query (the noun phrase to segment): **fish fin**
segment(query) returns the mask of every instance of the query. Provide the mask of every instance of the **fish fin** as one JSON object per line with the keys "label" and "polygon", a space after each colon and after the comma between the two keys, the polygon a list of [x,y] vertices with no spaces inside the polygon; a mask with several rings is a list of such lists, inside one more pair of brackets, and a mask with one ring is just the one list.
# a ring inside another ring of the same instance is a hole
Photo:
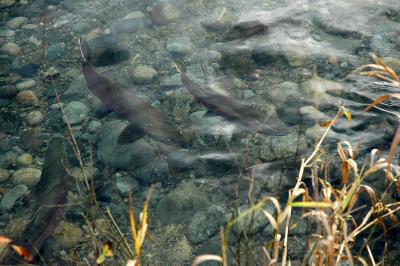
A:
{"label": "fish fin", "polygon": [[132,143],[142,138],[146,135],[146,132],[141,128],[134,124],[129,124],[121,133],[120,135],[117,143],[121,145],[126,144]]}
{"label": "fish fin", "polygon": [[81,55],[82,58],[85,63],[89,63],[91,59],[90,54],[91,56],[91,52],[88,44],[87,41],[82,38],[79,38],[78,41],[80,51]]}
{"label": "fish fin", "polygon": [[113,112],[113,109],[104,105],[102,105],[96,112],[96,117],[101,118],[105,117],[112,112]]}

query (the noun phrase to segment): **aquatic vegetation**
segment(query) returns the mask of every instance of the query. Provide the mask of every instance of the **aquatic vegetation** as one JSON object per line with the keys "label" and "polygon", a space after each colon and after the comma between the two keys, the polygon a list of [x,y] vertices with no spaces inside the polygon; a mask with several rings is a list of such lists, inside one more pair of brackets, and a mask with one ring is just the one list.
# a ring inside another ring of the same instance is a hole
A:
{"label": "aquatic vegetation", "polygon": [[[386,240],[391,232],[397,228],[398,222],[396,214],[400,209],[400,202],[387,202],[385,198],[397,180],[399,168],[391,162],[391,158],[379,158],[377,149],[372,150],[368,165],[366,161],[360,165],[357,161],[358,147],[353,149],[349,142],[344,141],[337,143],[337,150],[341,161],[341,186],[335,186],[331,183],[329,178],[324,176],[326,165],[324,164],[326,155],[322,148],[323,142],[332,126],[344,115],[350,121],[348,111],[342,107],[334,119],[326,123],[327,129],[310,156],[302,161],[295,186],[289,192],[287,203],[283,205],[276,197],[264,197],[245,211],[240,213],[229,222],[223,235],[228,236],[223,240],[221,256],[211,255],[202,255],[194,261],[193,265],[198,265],[207,260],[215,260],[227,265],[227,254],[229,239],[233,226],[240,221],[243,217],[252,215],[255,210],[261,209],[274,231],[271,242],[263,244],[262,251],[265,258],[264,265],[290,265],[291,261],[288,255],[288,241],[292,231],[304,220],[315,225],[311,227],[313,233],[309,234],[307,247],[302,261],[303,265],[340,265],[345,262],[354,265],[361,263],[363,265],[377,265],[377,255],[384,261],[388,248],[386,244],[383,248],[383,254],[373,254],[371,250],[371,245],[378,239],[382,237]],[[366,184],[368,177],[376,174],[386,176],[382,171],[393,178],[388,181],[386,190],[380,194],[372,187]],[[294,208],[299,208],[304,210],[299,220],[292,221]],[[273,203],[275,214],[262,209],[268,203]],[[360,249],[355,244],[362,236],[365,242]],[[305,181],[308,175],[311,179],[311,187],[307,186]],[[392,144],[397,146],[400,138],[398,134]],[[364,193],[369,197],[369,203],[365,204]],[[237,263],[241,264],[241,258],[236,255],[235,259]],[[358,204],[364,198],[362,205]]]}
{"label": "aquatic vegetation", "polygon": [[375,64],[370,64],[364,65],[354,71],[355,72],[360,74],[361,75],[375,78],[384,81],[388,83],[388,85],[396,87],[400,87],[400,79],[398,75],[388,66],[385,65],[379,57],[374,54],[370,53],[371,57],[375,60]]}

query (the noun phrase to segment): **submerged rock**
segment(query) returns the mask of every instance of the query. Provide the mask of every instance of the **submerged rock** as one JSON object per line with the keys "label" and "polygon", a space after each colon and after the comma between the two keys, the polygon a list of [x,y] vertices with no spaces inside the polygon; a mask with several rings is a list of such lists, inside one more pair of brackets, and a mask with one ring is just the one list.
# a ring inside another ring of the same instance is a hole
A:
{"label": "submerged rock", "polygon": [[6,191],[1,199],[0,204],[0,209],[9,210],[11,210],[14,206],[17,200],[21,198],[23,196],[27,194],[28,188],[26,185],[20,184],[21,185],[16,185],[15,187],[11,189]]}
{"label": "submerged rock", "polygon": [[103,125],[99,137],[98,151],[97,154],[99,160],[112,167],[123,169],[134,169],[144,165],[155,158],[156,154],[155,147],[153,146],[143,138],[128,144],[119,145],[118,142],[121,132],[126,128],[127,124],[120,121],[114,120]]}
{"label": "submerged rock", "polygon": [[203,242],[215,235],[219,232],[221,227],[226,223],[226,213],[224,209],[220,206],[215,205],[211,205],[208,209],[204,211],[200,211],[194,214],[189,223],[186,236],[191,243],[198,244]]}
{"label": "submerged rock", "polygon": [[157,213],[160,219],[163,224],[179,223],[183,223],[189,219],[195,213],[207,207],[209,203],[207,196],[204,192],[200,191],[193,182],[184,182],[179,185],[166,196],[163,198],[161,200],[157,207]]}
{"label": "submerged rock", "polygon": [[148,84],[153,82],[157,76],[157,72],[154,68],[145,66],[143,65],[138,65],[133,71],[133,79],[136,83],[143,84]]}
{"label": "submerged rock", "polygon": [[[66,117],[67,117],[69,122],[72,124],[77,124],[81,122],[87,118],[87,115],[89,111],[88,107],[84,104],[80,102],[76,101],[73,101],[68,104],[65,108]],[[66,121],[64,117],[63,119],[66,124]]]}
{"label": "submerged rock", "polygon": [[173,4],[166,2],[160,2],[154,6],[150,14],[151,19],[154,24],[157,25],[165,25],[170,23],[176,20],[180,17],[180,14],[178,10]]}
{"label": "submerged rock", "polygon": [[78,243],[82,241],[82,236],[83,234],[81,229],[77,225],[63,221],[59,223],[54,232],[53,236],[56,242],[63,248],[68,250],[69,249],[74,247],[79,244]]}
{"label": "submerged rock", "polygon": [[23,184],[29,187],[31,187],[38,183],[40,179],[41,174],[41,170],[34,168],[21,168],[13,173],[11,180],[13,184]]}

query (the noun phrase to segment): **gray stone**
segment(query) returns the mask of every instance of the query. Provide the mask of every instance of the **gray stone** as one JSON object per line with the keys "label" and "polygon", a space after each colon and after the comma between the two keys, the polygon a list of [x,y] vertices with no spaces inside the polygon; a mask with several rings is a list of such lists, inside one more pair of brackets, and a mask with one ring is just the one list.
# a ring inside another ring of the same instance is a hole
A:
{"label": "gray stone", "polygon": [[216,205],[212,205],[206,210],[195,213],[191,219],[187,228],[187,237],[190,242],[194,244],[199,244],[205,241],[218,233],[221,227],[221,226],[225,225],[226,221],[226,212],[223,207]]}
{"label": "gray stone", "polygon": [[16,43],[12,42],[7,42],[1,47],[1,51],[8,55],[13,56],[18,55],[20,53],[21,49]]}
{"label": "gray stone", "polygon": [[20,184],[21,185],[17,185],[11,189],[6,191],[1,199],[0,204],[0,209],[9,210],[11,210],[14,206],[17,200],[27,194],[28,188],[26,185]]}
{"label": "gray stone", "polygon": [[[274,217],[275,209],[271,203],[267,203],[267,204],[257,209],[255,209],[237,221],[233,226],[233,230],[237,233],[245,232],[248,234],[254,234],[264,229],[269,223],[268,219],[266,217],[263,212],[263,210],[269,213]],[[240,213],[244,213],[245,211],[249,210],[250,206],[248,205],[243,205],[239,207]]]}
{"label": "gray stone", "polygon": [[64,56],[66,46],[67,45],[63,42],[55,44],[54,44],[48,47],[47,52],[47,57],[50,62],[53,62],[59,59],[63,56]]}
{"label": "gray stone", "polygon": [[16,17],[11,19],[6,22],[6,26],[10,29],[14,30],[19,28],[24,24],[26,23],[27,19],[26,17]]}
{"label": "gray stone", "polygon": [[133,194],[139,191],[140,187],[137,181],[131,177],[127,176],[123,177],[120,177],[116,179],[116,186],[118,191],[122,196],[127,197],[129,196],[129,192]]}
{"label": "gray stone", "polygon": [[177,89],[172,97],[168,99],[173,101],[173,108],[172,115],[175,121],[178,122],[182,122],[186,119],[190,112],[191,106],[194,101],[194,97],[185,89],[184,88],[180,89]]}
{"label": "gray stone", "polygon": [[35,126],[41,124],[44,120],[44,116],[42,112],[38,110],[34,110],[34,111],[29,112],[26,117],[26,121],[28,125]]}
{"label": "gray stone", "polygon": [[143,84],[148,84],[154,82],[154,81],[157,76],[157,72],[154,68],[145,66],[143,65],[138,65],[133,71],[133,79],[136,83]]}
{"label": "gray stone", "polygon": [[0,168],[0,182],[4,182],[8,180],[11,175],[11,172],[5,169]]}
{"label": "gray stone", "polygon": [[166,49],[171,53],[178,55],[187,55],[192,53],[194,45],[192,43],[189,38],[185,37],[180,37],[182,38],[178,38],[172,39],[167,41],[166,45]]}
{"label": "gray stone", "polygon": [[304,150],[307,148],[307,144],[306,140],[304,136],[299,138],[298,133],[294,132],[284,136],[266,136],[261,134],[257,134],[251,141],[247,142],[249,154],[255,158],[259,158],[266,161],[272,161],[279,160],[285,158],[289,158],[294,156],[298,150]]}
{"label": "gray stone", "polygon": [[11,178],[12,183],[16,185],[21,184],[26,185],[24,186],[31,187],[35,185],[35,184],[39,182],[41,175],[41,170],[35,168],[25,167],[27,168],[22,168],[14,172]]}
{"label": "gray stone", "polygon": [[134,169],[144,165],[153,160],[156,155],[155,147],[143,138],[131,143],[122,145],[118,144],[119,137],[122,131],[126,128],[127,124],[120,121],[114,120],[104,124],[99,135],[99,140],[97,156],[100,161],[112,167],[123,169]]}
{"label": "gray stone", "polygon": [[134,33],[138,31],[143,25],[144,20],[145,16],[141,11],[138,11],[130,13],[123,18],[115,21],[111,24],[111,31],[114,33]]}
{"label": "gray stone", "polygon": [[169,171],[168,164],[165,160],[159,159],[155,160],[154,160],[143,166],[134,171],[133,176],[137,179],[149,184],[161,181],[166,181],[169,176]]}
{"label": "gray stone", "polygon": [[4,168],[8,168],[16,164],[17,158],[18,155],[12,150],[0,154],[0,167]]}
{"label": "gray stone", "polygon": [[19,91],[24,90],[31,89],[35,87],[36,85],[36,81],[31,79],[29,80],[27,80],[16,84],[16,87]]}
{"label": "gray stone", "polygon": [[89,133],[94,134],[98,132],[99,132],[100,129],[102,125],[101,121],[93,120],[88,123],[87,129]]}
{"label": "gray stone", "polygon": [[272,86],[269,90],[268,89],[264,95],[264,97],[268,100],[279,106],[283,104],[292,98],[300,99],[299,91],[299,87],[298,84],[289,81],[285,81],[285,82]]}
{"label": "gray stone", "polygon": [[0,97],[6,98],[10,98],[16,95],[18,92],[19,91],[16,86],[10,85],[0,86]]}
{"label": "gray stone", "polygon": [[15,36],[15,32],[16,31],[7,29],[3,29],[1,30],[0,31],[0,37],[5,37],[7,38]]}
{"label": "gray stone", "polygon": [[[66,116],[71,124],[76,124],[80,123],[87,118],[88,111],[89,111],[88,107],[84,104],[82,103],[77,101],[73,101],[73,102],[68,103],[65,109]],[[66,124],[66,121],[64,117],[63,119]]]}
{"label": "gray stone", "polygon": [[174,223],[179,224],[184,223],[195,213],[206,208],[209,204],[207,196],[204,192],[200,191],[193,182],[189,181],[180,184],[159,202],[156,213],[159,215],[160,221],[164,224],[170,224]]}
{"label": "gray stone", "polygon": [[82,74],[81,74],[74,76],[73,80],[72,80],[67,89],[64,93],[64,99],[73,100],[78,100],[86,97],[88,88],[87,87],[86,82]]}
{"label": "gray stone", "polygon": [[64,7],[68,10],[71,11],[77,8],[79,4],[82,1],[78,0],[64,0],[63,3]]}
{"label": "gray stone", "polygon": [[0,0],[0,7],[10,7],[14,5],[15,4],[15,0]]}
{"label": "gray stone", "polygon": [[301,93],[306,100],[311,104],[319,103],[318,104],[320,108],[328,108],[334,106],[341,106],[343,99],[332,95],[340,95],[343,90],[343,86],[341,83],[328,80],[317,77],[300,84]]}
{"label": "gray stone", "polygon": [[165,25],[170,23],[176,20],[180,17],[180,14],[178,10],[173,4],[166,2],[160,2],[154,6],[150,14],[152,21],[155,25]]}
{"label": "gray stone", "polygon": [[179,73],[171,76],[165,77],[161,79],[160,86],[166,89],[170,89],[182,87],[183,85],[182,81],[181,80],[180,74]]}
{"label": "gray stone", "polygon": [[74,33],[78,34],[82,34],[90,31],[92,26],[91,25],[90,23],[85,22],[81,22],[77,21],[79,22],[74,23],[71,25],[71,29]]}

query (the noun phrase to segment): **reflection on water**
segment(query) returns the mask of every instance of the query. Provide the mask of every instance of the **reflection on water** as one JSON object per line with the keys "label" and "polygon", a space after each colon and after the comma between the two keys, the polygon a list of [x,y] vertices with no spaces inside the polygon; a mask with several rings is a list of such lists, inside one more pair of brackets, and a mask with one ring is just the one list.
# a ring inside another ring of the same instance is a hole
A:
{"label": "reflection on water", "polygon": [[[369,51],[376,54],[398,74],[400,67],[400,7],[396,0],[313,1],[309,0],[277,1],[238,1],[181,0],[161,1],[49,0],[29,1],[1,0],[0,55],[0,180],[1,184],[0,229],[19,243],[31,242],[27,249],[39,249],[43,259],[53,265],[86,260],[93,265],[96,255],[89,236],[95,234],[101,243],[108,239],[119,244],[118,235],[110,229],[110,220],[101,212],[108,206],[123,232],[129,232],[127,197],[132,190],[138,214],[151,184],[156,184],[150,204],[150,229],[153,239],[145,247],[145,260],[152,265],[190,265],[195,255],[219,252],[219,227],[225,225],[233,210],[244,209],[257,198],[274,195],[285,201],[288,188],[293,185],[300,159],[310,153],[315,142],[326,130],[319,125],[332,119],[342,104],[352,113],[352,123],[340,120],[327,136],[326,154],[335,153],[335,142],[342,140],[361,145],[361,157],[376,146],[386,152],[398,120],[398,101],[391,100],[368,112],[362,112],[375,98],[398,90],[390,84],[355,74],[354,69],[371,62]],[[62,159],[64,170],[49,166],[51,143],[61,139],[66,141],[66,159]],[[63,204],[64,200],[49,198],[52,193],[61,194],[68,188],[68,205],[64,208],[54,208],[34,218],[34,212],[48,205]],[[256,219],[254,230],[265,233],[257,241],[266,241],[271,234],[266,223]],[[302,244],[288,254],[292,261],[302,260]],[[28,222],[33,222],[41,236],[35,232],[22,236]],[[330,163],[332,175],[339,169],[333,154]],[[306,231],[295,236],[303,243],[306,238]],[[260,253],[247,264],[258,264]],[[38,219],[43,216],[52,221],[47,225]],[[122,250],[119,264],[128,258]],[[58,169],[59,175],[54,175],[47,169]],[[86,192],[88,184],[95,196]],[[41,181],[59,179],[45,184]]]}

